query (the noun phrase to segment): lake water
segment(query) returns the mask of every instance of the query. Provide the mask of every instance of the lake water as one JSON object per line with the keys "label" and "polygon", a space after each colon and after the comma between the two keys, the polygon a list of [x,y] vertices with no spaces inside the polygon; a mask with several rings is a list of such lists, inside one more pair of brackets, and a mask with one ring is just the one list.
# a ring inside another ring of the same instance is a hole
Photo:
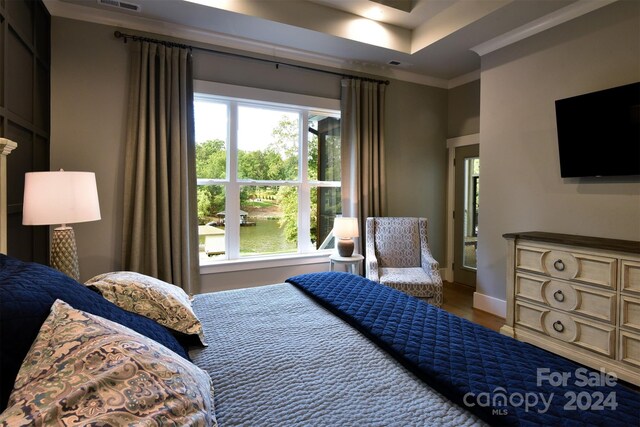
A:
{"label": "lake water", "polygon": [[255,222],[256,226],[245,226],[240,228],[240,251],[242,256],[249,255],[285,253],[293,253],[297,252],[297,242],[287,242],[284,236],[284,230],[280,227],[277,219],[272,220],[259,218],[250,218],[249,222]]}
{"label": "lake water", "polygon": [[[279,227],[278,219],[254,218],[249,218],[248,221],[257,224],[254,226],[244,226],[240,228],[240,246],[241,256],[248,256],[263,255],[283,253],[297,253],[297,242],[287,242],[284,236],[284,230]],[[201,236],[201,241],[200,264],[206,264],[219,259],[224,259],[224,255],[208,257],[204,252],[204,238]]]}

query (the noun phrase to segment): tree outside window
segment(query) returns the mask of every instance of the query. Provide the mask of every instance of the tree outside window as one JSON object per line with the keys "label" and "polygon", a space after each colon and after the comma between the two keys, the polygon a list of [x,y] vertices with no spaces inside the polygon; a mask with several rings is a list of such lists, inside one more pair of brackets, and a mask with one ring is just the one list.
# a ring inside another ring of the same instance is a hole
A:
{"label": "tree outside window", "polygon": [[[315,112],[310,109],[293,109],[287,106],[268,106],[196,96],[196,171],[198,179],[198,217],[201,246],[201,263],[234,258],[228,249],[235,246],[239,248],[237,256],[263,256],[276,254],[304,252],[332,247],[330,233],[335,216],[341,212],[340,191],[340,122],[337,112]],[[239,206],[239,234],[230,233],[226,213],[232,210],[233,202]],[[205,129],[215,127],[214,123],[228,125],[227,129],[219,128],[217,137],[211,138],[215,131]],[[237,123],[235,129],[227,123]]]}

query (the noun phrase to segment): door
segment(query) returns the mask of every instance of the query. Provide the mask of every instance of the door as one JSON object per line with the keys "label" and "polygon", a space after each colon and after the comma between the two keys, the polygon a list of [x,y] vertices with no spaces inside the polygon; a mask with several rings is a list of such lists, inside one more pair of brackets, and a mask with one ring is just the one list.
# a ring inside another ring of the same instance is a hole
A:
{"label": "door", "polygon": [[455,282],[475,287],[476,279],[477,259],[476,254],[477,250],[479,195],[479,175],[480,171],[479,144],[457,147],[455,151],[455,205],[454,212],[454,258],[453,273]]}

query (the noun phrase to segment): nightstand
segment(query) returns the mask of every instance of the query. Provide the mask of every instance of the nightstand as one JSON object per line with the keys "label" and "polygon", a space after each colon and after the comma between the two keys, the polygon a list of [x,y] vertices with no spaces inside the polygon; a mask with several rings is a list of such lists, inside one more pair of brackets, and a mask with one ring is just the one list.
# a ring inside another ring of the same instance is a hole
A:
{"label": "nightstand", "polygon": [[330,271],[334,271],[334,266],[337,264],[345,265],[347,267],[347,271],[353,274],[359,275],[359,267],[363,260],[365,256],[359,254],[355,254],[349,257],[343,257],[333,253],[330,257]]}

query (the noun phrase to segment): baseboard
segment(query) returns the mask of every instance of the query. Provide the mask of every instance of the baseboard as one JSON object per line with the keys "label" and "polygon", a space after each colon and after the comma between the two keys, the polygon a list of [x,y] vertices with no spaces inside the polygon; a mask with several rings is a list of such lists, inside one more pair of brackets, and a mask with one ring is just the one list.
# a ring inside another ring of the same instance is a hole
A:
{"label": "baseboard", "polygon": [[502,318],[506,318],[506,301],[476,292],[474,292],[473,297],[473,307],[480,310],[487,312]]}

